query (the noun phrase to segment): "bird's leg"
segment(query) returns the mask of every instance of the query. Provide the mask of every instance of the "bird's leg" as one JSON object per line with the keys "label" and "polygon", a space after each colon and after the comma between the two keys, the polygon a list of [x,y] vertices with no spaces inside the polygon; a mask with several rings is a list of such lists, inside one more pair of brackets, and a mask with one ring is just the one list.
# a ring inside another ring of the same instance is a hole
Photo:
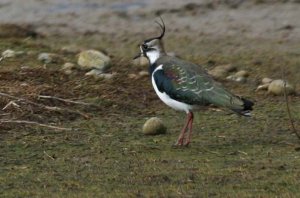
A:
{"label": "bird's leg", "polygon": [[184,139],[184,136],[186,132],[190,122],[192,121],[191,116],[192,115],[193,115],[190,111],[187,115],[187,120],[178,138],[176,145],[180,145],[179,146],[183,145],[184,141],[183,143]]}
{"label": "bird's leg", "polygon": [[184,145],[187,146],[189,145],[191,139],[192,133],[192,129],[193,119],[194,117],[193,112],[189,112],[188,117],[189,115],[189,121],[188,125],[189,131],[187,140]]}

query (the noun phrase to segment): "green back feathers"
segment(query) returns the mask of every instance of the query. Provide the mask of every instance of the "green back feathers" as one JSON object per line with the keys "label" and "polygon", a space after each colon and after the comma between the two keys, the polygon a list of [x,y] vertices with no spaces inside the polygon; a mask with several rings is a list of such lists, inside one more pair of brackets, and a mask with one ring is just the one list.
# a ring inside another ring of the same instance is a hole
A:
{"label": "green back feathers", "polygon": [[228,91],[221,85],[213,80],[207,73],[204,69],[199,66],[195,64],[190,63],[177,58],[167,56],[163,56],[157,60],[157,66],[163,64],[164,75],[168,78],[171,82],[172,89],[169,88],[170,92],[169,95],[178,100],[189,104],[200,105],[213,104],[217,106],[224,107],[237,111],[239,110],[243,110],[244,106],[243,107],[244,103],[242,99],[234,95]]}

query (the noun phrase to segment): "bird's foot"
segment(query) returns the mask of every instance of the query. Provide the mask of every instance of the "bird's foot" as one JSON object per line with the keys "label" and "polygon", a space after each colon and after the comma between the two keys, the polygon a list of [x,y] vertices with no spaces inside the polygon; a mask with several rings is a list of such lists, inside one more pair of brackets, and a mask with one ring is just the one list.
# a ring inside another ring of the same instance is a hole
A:
{"label": "bird's foot", "polygon": [[190,141],[187,141],[182,145],[188,147],[190,143]]}
{"label": "bird's foot", "polygon": [[175,146],[180,146],[184,145],[184,138],[182,137],[183,138],[179,138],[176,143]]}
{"label": "bird's foot", "polygon": [[190,143],[190,141],[188,141],[184,142],[184,138],[181,139],[180,139],[173,145],[171,146],[174,148],[179,148],[188,147]]}

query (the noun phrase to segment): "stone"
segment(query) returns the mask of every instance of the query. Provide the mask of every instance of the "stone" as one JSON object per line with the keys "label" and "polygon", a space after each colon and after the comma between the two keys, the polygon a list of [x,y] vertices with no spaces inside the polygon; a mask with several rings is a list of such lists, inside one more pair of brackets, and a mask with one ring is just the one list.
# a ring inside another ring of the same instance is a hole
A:
{"label": "stone", "polygon": [[221,68],[228,72],[232,72],[236,70],[236,66],[235,66],[231,64],[224,64],[226,65],[221,65],[214,67],[217,68]]}
{"label": "stone", "polygon": [[95,76],[99,75],[103,73],[101,70],[95,69],[93,69],[91,70],[84,75],[89,76]]}
{"label": "stone", "polygon": [[226,79],[234,81],[236,80],[236,76],[234,75],[230,75],[226,77]]}
{"label": "stone", "polygon": [[134,60],[133,59],[133,64],[137,66],[146,67],[150,66],[149,65],[149,62],[147,58],[145,57],[142,57],[138,58]]}
{"label": "stone", "polygon": [[265,78],[262,79],[262,84],[270,84],[273,80],[273,79],[265,77]]}
{"label": "stone", "polygon": [[226,77],[228,74],[228,72],[222,68],[215,68],[207,72],[210,74],[210,75],[218,79],[220,79]]}
{"label": "stone", "polygon": [[8,49],[2,52],[2,57],[5,58],[12,58],[16,56],[16,52],[12,50]]}
{"label": "stone", "polygon": [[128,74],[128,78],[131,79],[137,79],[139,77],[135,74],[131,73],[132,74]]}
{"label": "stone", "polygon": [[267,84],[259,85],[256,90],[257,91],[264,90],[268,90],[269,85],[271,84],[269,83],[265,83]]}
{"label": "stone", "polygon": [[62,52],[68,54],[77,54],[81,52],[83,50],[77,46],[73,45],[66,45],[68,46],[64,46],[60,49],[61,51]]}
{"label": "stone", "polygon": [[103,79],[108,80],[113,78],[116,74],[117,73],[104,73],[100,70],[96,69],[92,69],[92,70],[86,73],[85,75],[88,76],[92,76],[96,79]]}
{"label": "stone", "polygon": [[51,53],[40,53],[38,56],[38,60],[41,61],[46,64],[53,63],[59,63],[63,61],[63,58],[57,54]]}
{"label": "stone", "polygon": [[140,71],[139,74],[140,77],[145,77],[149,76],[149,72],[147,71]]}
{"label": "stone", "polygon": [[247,80],[247,78],[242,76],[240,76],[235,79],[236,82],[245,83]]}
{"label": "stone", "polygon": [[[279,80],[274,80],[269,84],[268,89],[268,93],[276,95],[283,95],[284,93],[284,80],[278,79]],[[295,93],[295,89],[294,86],[293,86],[287,82],[286,83],[286,94],[288,95],[293,94]]]}
{"label": "stone", "polygon": [[149,119],[144,123],[142,130],[144,135],[152,135],[165,134],[167,129],[166,128],[161,119],[160,119],[156,117],[153,117]]}
{"label": "stone", "polygon": [[209,74],[218,79],[225,78],[229,73],[230,72],[234,71],[235,69],[236,71],[236,67],[230,64],[225,64],[227,65],[220,65],[213,68],[212,70],[208,71]]}
{"label": "stone", "polygon": [[65,74],[70,75],[72,73],[74,72],[71,70],[73,70],[77,67],[76,66],[75,64],[70,62],[66,62],[62,67],[61,69]]}
{"label": "stone", "polygon": [[236,78],[241,77],[247,78],[249,76],[249,72],[244,70],[241,70],[237,72],[236,71],[235,76],[238,77]]}
{"label": "stone", "polygon": [[70,62],[66,62],[62,67],[61,69],[64,70],[70,70],[75,69],[76,65],[75,64]]}
{"label": "stone", "polygon": [[79,55],[78,62],[77,62],[80,67],[85,70],[96,69],[102,72],[106,71],[110,66],[111,61],[109,57],[102,53],[102,52],[94,50],[88,50],[81,52]]}

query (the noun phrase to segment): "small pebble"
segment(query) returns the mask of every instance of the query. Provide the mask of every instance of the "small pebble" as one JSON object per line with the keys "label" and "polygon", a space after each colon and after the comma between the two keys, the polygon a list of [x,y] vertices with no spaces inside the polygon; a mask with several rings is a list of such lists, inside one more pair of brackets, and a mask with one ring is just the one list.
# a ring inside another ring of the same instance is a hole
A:
{"label": "small pebble", "polygon": [[245,78],[249,76],[249,72],[244,70],[241,70],[235,73],[236,78],[237,77],[244,77]]}
{"label": "small pebble", "polygon": [[2,57],[5,58],[12,58],[16,56],[16,52],[12,50],[9,49],[2,52]]}
{"label": "small pebble", "polygon": [[271,84],[269,83],[265,83],[267,84],[259,85],[256,90],[257,91],[264,90],[268,90],[269,85]]}
{"label": "small pebble", "polygon": [[147,58],[145,57],[142,57],[138,58],[134,60],[133,59],[133,64],[137,66],[146,67],[150,66],[149,65],[149,62]]}
{"label": "small pebble", "polygon": [[147,71],[140,71],[139,74],[139,76],[144,77],[149,76],[149,72]]}
{"label": "small pebble", "polygon": [[76,67],[74,63],[68,62],[66,62],[62,67],[61,69],[64,70],[71,70],[75,68]]}
{"label": "small pebble", "polygon": [[50,53],[40,53],[38,56],[38,60],[41,61],[46,64],[53,63],[58,63],[62,61],[63,60],[62,57],[61,58],[58,54]]}

